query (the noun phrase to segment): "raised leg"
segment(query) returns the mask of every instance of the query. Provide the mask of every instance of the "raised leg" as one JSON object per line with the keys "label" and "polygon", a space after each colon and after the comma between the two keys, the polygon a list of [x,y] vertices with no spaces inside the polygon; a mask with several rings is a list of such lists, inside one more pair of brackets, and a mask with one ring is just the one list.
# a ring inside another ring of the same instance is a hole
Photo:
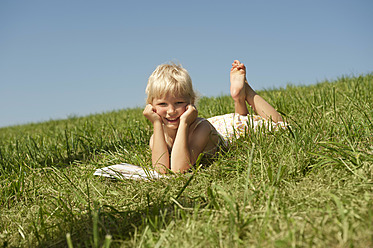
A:
{"label": "raised leg", "polygon": [[232,65],[230,76],[231,84],[231,95],[235,103],[235,112],[241,115],[246,115],[249,113],[246,106],[246,102],[251,106],[255,113],[266,119],[272,119],[273,122],[283,121],[281,115],[267,102],[252,89],[248,83],[246,79],[246,69],[244,65],[239,60],[235,60]]}
{"label": "raised leg", "polygon": [[246,105],[246,92],[245,81],[246,69],[244,65],[237,60],[235,60],[232,64],[232,66],[230,74],[230,80],[231,84],[230,89],[231,95],[234,101],[235,105],[235,113],[237,113],[241,115],[247,115],[249,112]]}

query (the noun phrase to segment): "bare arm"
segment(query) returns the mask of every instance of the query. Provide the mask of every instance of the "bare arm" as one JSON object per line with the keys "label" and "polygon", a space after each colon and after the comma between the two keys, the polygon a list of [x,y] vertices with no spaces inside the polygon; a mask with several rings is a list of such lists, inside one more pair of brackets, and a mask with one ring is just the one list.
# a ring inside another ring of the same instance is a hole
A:
{"label": "bare arm", "polygon": [[169,170],[170,168],[169,153],[165,139],[164,134],[161,117],[157,114],[156,114],[152,105],[148,104],[145,108],[143,113],[145,117],[151,121],[153,125],[153,129],[154,131],[153,135],[150,140],[149,144],[152,151],[152,162],[153,166],[158,172],[162,173],[166,173],[168,168]]}
{"label": "bare arm", "polygon": [[184,123],[180,123],[176,136],[171,154],[171,170],[174,172],[183,172],[189,169],[193,162],[191,159],[191,152],[189,148],[188,140],[189,132],[189,126],[188,124],[183,122]]}
{"label": "bare arm", "polygon": [[152,137],[150,145],[152,152],[152,162],[153,166],[157,172],[163,173],[163,174],[167,172],[167,169],[170,169],[169,153],[165,139],[163,129],[162,123],[160,122],[156,122],[152,125],[154,125],[154,133]]}
{"label": "bare arm", "polygon": [[208,142],[211,128],[208,124],[201,123],[193,132],[192,136],[192,140],[189,140],[190,134],[190,124],[195,120],[197,116],[197,112],[194,107],[190,106],[185,113],[185,121],[182,119],[179,126],[171,154],[171,170],[175,172],[184,172],[188,170],[192,165],[194,165],[200,153],[202,153]]}
{"label": "bare arm", "polygon": [[195,107],[191,105],[187,105],[187,109],[180,117],[180,123],[176,135],[171,154],[171,170],[174,172],[184,172],[189,169],[194,162],[191,158],[191,151],[189,145],[189,129],[191,124],[196,120],[198,113]]}

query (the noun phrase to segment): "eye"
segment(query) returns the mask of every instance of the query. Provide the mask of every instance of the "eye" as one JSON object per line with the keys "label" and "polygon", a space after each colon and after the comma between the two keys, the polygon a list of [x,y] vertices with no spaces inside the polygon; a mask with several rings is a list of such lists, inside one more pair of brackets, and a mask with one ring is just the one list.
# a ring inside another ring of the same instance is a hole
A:
{"label": "eye", "polygon": [[163,106],[161,107],[167,106],[167,103],[165,103],[162,102],[157,104],[159,106]]}
{"label": "eye", "polygon": [[180,105],[186,103],[182,101],[179,101],[175,103],[178,105]]}

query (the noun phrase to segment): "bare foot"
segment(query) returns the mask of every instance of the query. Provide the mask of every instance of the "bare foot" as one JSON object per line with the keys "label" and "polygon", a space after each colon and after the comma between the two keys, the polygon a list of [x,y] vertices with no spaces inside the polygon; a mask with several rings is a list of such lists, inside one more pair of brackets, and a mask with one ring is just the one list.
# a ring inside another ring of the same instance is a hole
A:
{"label": "bare foot", "polygon": [[236,101],[245,101],[245,90],[246,70],[244,64],[237,60],[234,60],[230,73],[230,80],[231,84],[230,89],[231,95],[235,102]]}

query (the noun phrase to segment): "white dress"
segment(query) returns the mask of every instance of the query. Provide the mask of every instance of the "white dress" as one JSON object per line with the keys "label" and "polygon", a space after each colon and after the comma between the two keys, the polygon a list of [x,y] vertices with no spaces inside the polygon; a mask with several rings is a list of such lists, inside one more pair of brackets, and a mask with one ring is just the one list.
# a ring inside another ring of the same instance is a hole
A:
{"label": "white dress", "polygon": [[215,128],[227,143],[232,140],[241,136],[248,132],[249,128],[251,128],[255,131],[261,128],[265,128],[267,130],[274,131],[280,129],[285,129],[287,125],[285,122],[278,122],[276,123],[269,120],[266,120],[260,116],[256,115],[248,115],[244,116],[236,113],[227,114],[213,117],[207,119]]}

